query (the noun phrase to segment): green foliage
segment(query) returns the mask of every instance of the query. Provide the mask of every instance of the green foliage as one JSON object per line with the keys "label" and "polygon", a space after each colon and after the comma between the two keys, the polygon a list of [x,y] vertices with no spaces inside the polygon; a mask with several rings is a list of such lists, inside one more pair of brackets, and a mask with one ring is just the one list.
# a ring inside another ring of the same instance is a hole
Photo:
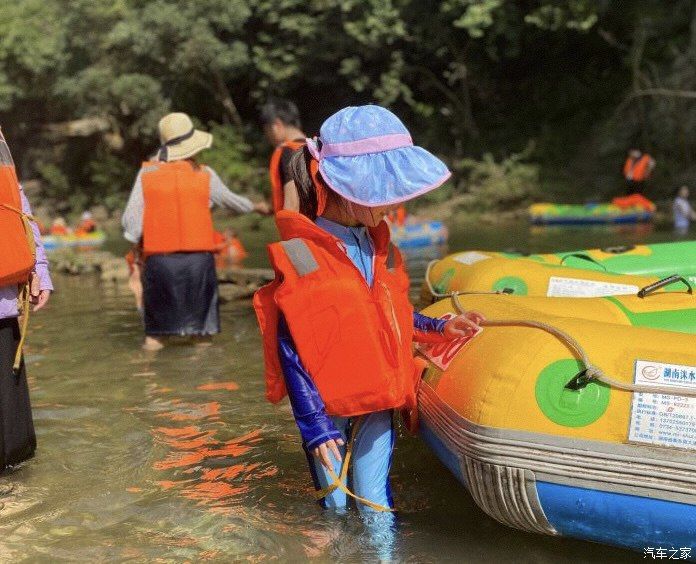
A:
{"label": "green foliage", "polygon": [[515,209],[529,204],[538,193],[539,185],[539,165],[527,162],[533,153],[534,145],[530,144],[523,152],[511,155],[497,162],[490,153],[484,154],[482,160],[464,159],[457,162],[455,167],[461,178],[458,189],[469,193],[472,197],[470,201],[472,207],[478,211],[487,210],[504,210]]}
{"label": "green foliage", "polygon": [[[664,190],[688,178],[696,153],[696,140],[690,131],[696,123],[696,101],[687,93],[696,91],[696,7],[688,0],[624,3],[587,0],[18,0],[0,4],[0,118],[24,176],[44,180],[44,196],[64,205],[103,203],[112,208],[122,205],[139,164],[158,144],[156,125],[162,114],[174,110],[186,111],[215,132],[215,146],[200,158],[210,163],[235,190],[266,193],[265,160],[269,154],[256,122],[258,105],[271,95],[297,100],[309,133],[314,133],[325,116],[348,104],[375,102],[391,106],[408,125],[417,141],[450,160],[482,205],[512,206],[528,199],[537,176],[544,184],[550,177],[573,190],[612,191],[626,146],[636,144],[652,152],[658,160],[657,179]],[[97,117],[104,126],[83,133],[64,133],[71,128],[53,125]],[[531,140],[537,142],[533,160],[500,157],[518,153]],[[457,182],[439,194],[461,189]]]}
{"label": "green foliage", "polygon": [[243,141],[238,130],[231,126],[212,124],[209,130],[214,135],[214,142],[212,147],[199,155],[198,160],[212,167],[231,190],[239,193],[256,194],[267,192],[269,183],[268,173],[263,165],[254,155],[251,146]]}

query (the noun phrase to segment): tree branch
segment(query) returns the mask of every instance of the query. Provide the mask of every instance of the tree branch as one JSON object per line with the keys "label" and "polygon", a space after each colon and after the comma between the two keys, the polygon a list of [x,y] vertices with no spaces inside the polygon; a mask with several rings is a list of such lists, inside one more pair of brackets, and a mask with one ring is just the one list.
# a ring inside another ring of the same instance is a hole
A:
{"label": "tree branch", "polygon": [[243,137],[243,123],[241,117],[222,76],[222,74],[217,70],[213,70],[212,72],[215,83],[216,93],[220,100],[221,104],[226,111],[233,124],[239,128],[239,132]]}

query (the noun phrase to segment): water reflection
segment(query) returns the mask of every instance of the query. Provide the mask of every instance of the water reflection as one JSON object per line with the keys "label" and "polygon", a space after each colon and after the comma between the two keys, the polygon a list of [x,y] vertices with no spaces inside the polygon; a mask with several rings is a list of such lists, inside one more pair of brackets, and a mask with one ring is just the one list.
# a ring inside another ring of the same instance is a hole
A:
{"label": "water reflection", "polygon": [[[392,484],[399,513],[398,525],[381,547],[370,546],[368,529],[354,510],[343,517],[322,511],[311,499],[311,483],[289,406],[272,407],[264,400],[259,337],[250,303],[225,303],[222,312],[223,333],[205,350],[181,344],[151,356],[140,351],[141,327],[127,288],[103,286],[94,278],[59,278],[57,292],[44,316],[35,318],[27,357],[39,446],[36,458],[6,473],[0,480],[0,553],[2,560],[55,561],[260,561],[272,559],[283,561],[375,561],[384,547],[397,561],[420,562],[510,561],[515,562],[633,562],[636,555],[592,544],[525,534],[499,525],[481,513],[464,490],[418,439],[401,434],[395,453]],[[643,235],[598,234],[587,237],[531,234],[526,226],[453,228],[450,249],[519,247],[539,251],[632,243]],[[440,252],[427,250],[409,258],[416,285],[425,263]],[[664,234],[655,232],[649,238],[662,238]]]}

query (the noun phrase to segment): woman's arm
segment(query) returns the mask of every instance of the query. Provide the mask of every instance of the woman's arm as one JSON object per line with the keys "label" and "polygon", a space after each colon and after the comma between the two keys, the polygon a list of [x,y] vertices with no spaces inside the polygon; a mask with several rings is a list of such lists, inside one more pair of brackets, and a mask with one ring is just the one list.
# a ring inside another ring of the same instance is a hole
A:
{"label": "woman's arm", "polygon": [[[31,222],[31,228],[33,232],[36,248],[36,260],[34,270],[38,283],[38,296],[32,292],[31,301],[34,305],[34,311],[41,309],[47,302],[51,292],[54,288],[52,282],[49,271],[49,265],[39,228],[37,222]],[[31,206],[20,184],[20,194],[22,209],[27,215],[32,215]]]}
{"label": "woman's arm", "polygon": [[248,213],[254,211],[258,211],[265,214],[267,206],[265,208],[260,204],[255,204],[247,198],[234,193],[226,186],[214,170],[209,167],[205,167],[210,175],[210,195],[211,203],[240,213]]}
{"label": "woman's arm", "polygon": [[124,237],[132,243],[138,244],[142,236],[143,226],[144,201],[141,174],[141,170],[135,179],[134,184],[122,217],[122,225],[124,232]]}
{"label": "woman's arm", "polygon": [[304,443],[307,450],[312,450],[327,441],[340,439],[341,435],[325,411],[324,404],[314,383],[302,364],[285,320],[281,315],[278,326],[278,340],[279,356],[285,379],[286,386],[295,419]]}

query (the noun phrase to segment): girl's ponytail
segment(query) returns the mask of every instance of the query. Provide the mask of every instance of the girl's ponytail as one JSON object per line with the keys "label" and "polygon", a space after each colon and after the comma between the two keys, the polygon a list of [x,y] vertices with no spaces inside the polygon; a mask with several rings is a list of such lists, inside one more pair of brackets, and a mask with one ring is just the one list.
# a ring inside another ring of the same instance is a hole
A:
{"label": "girl's ponytail", "polygon": [[[317,215],[323,211],[326,199],[332,193],[326,186],[319,172],[316,172],[313,179],[312,170],[312,164],[313,158],[306,145],[303,148],[295,152],[291,159],[289,165],[292,177],[296,187],[299,201],[299,212],[312,220],[316,219]],[[316,185],[315,181],[320,184],[320,186]]]}

